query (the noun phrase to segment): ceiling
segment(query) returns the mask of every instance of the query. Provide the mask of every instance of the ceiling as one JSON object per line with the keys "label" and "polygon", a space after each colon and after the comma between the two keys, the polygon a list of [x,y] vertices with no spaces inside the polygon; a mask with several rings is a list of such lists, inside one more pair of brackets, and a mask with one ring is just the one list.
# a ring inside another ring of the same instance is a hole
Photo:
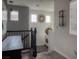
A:
{"label": "ceiling", "polygon": [[9,4],[20,5],[28,6],[29,8],[33,10],[37,10],[50,11],[54,11],[54,0],[12,0],[10,1],[13,1],[13,3],[9,3],[9,1],[11,0],[9,0],[8,1]]}

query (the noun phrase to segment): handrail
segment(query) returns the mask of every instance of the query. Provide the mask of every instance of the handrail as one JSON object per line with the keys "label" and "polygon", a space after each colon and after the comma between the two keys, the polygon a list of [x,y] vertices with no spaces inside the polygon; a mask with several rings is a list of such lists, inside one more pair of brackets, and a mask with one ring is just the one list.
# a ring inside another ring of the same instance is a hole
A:
{"label": "handrail", "polygon": [[[11,33],[15,32],[15,33],[18,32],[23,32],[27,33],[27,32],[31,32],[31,47],[30,47],[33,53],[32,57],[33,56],[36,57],[37,56],[37,52],[36,41],[36,35],[37,31],[35,27],[34,31],[31,27],[31,30],[21,30],[11,31],[7,31],[7,34],[9,32],[13,32]],[[28,33],[27,36],[26,34],[22,39],[22,40],[26,39],[29,35]],[[25,44],[24,42],[24,47],[25,45]],[[18,33],[20,34],[22,33]],[[27,41],[23,41],[25,42]],[[13,35],[14,35],[15,34],[13,34]],[[17,33],[17,35],[18,35],[18,34]],[[27,47],[25,47],[25,48],[26,48]],[[12,34],[11,34],[11,35],[12,35]]]}
{"label": "handrail", "polygon": [[33,53],[33,57],[36,57],[37,56],[37,52],[36,41],[36,35],[37,31],[35,27],[34,32],[32,28],[31,30],[32,32],[31,35],[31,40],[32,38],[31,43],[31,48]]}
{"label": "handrail", "polygon": [[15,31],[11,30],[6,32],[31,32],[31,30],[17,30]]}
{"label": "handrail", "polygon": [[23,38],[21,39],[23,40],[29,36],[29,34],[28,34]]}

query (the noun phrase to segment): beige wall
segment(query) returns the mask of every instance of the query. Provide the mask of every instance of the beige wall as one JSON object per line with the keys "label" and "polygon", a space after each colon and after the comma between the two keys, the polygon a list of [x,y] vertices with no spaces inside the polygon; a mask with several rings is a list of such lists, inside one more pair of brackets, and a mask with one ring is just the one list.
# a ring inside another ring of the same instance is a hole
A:
{"label": "beige wall", "polygon": [[[62,54],[71,59],[76,59],[76,54],[75,56],[74,50],[78,49],[77,48],[77,44],[76,46],[77,42],[77,36],[75,35],[71,35],[69,32],[69,0],[54,0],[54,18],[55,16],[54,20],[55,24],[54,22],[55,27],[54,25],[55,29],[54,32],[52,32],[50,33],[48,39],[49,37],[49,51],[55,50],[60,52]],[[65,26],[63,27],[59,27],[59,10],[62,10],[62,8],[65,12],[65,20],[64,18],[65,22]]]}

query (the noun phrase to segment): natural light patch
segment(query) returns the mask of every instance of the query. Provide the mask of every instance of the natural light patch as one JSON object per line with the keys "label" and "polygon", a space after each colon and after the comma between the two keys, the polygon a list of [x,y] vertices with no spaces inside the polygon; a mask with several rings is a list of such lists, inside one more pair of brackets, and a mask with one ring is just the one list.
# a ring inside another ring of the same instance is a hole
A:
{"label": "natural light patch", "polygon": [[51,21],[51,20],[50,16],[46,16],[46,23],[50,23]]}
{"label": "natural light patch", "polygon": [[13,21],[18,21],[19,19],[19,12],[17,11],[11,11],[10,16],[10,20]]}
{"label": "natural light patch", "polygon": [[32,14],[31,17],[31,22],[36,23],[37,21],[37,14]]}

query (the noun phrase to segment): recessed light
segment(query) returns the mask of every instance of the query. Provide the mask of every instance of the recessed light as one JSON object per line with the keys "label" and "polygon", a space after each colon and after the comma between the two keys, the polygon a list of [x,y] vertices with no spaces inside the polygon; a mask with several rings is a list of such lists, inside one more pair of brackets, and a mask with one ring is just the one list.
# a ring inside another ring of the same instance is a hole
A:
{"label": "recessed light", "polygon": [[13,1],[8,1],[11,3],[13,3]]}
{"label": "recessed light", "polygon": [[39,7],[39,4],[36,4],[36,7]]}

